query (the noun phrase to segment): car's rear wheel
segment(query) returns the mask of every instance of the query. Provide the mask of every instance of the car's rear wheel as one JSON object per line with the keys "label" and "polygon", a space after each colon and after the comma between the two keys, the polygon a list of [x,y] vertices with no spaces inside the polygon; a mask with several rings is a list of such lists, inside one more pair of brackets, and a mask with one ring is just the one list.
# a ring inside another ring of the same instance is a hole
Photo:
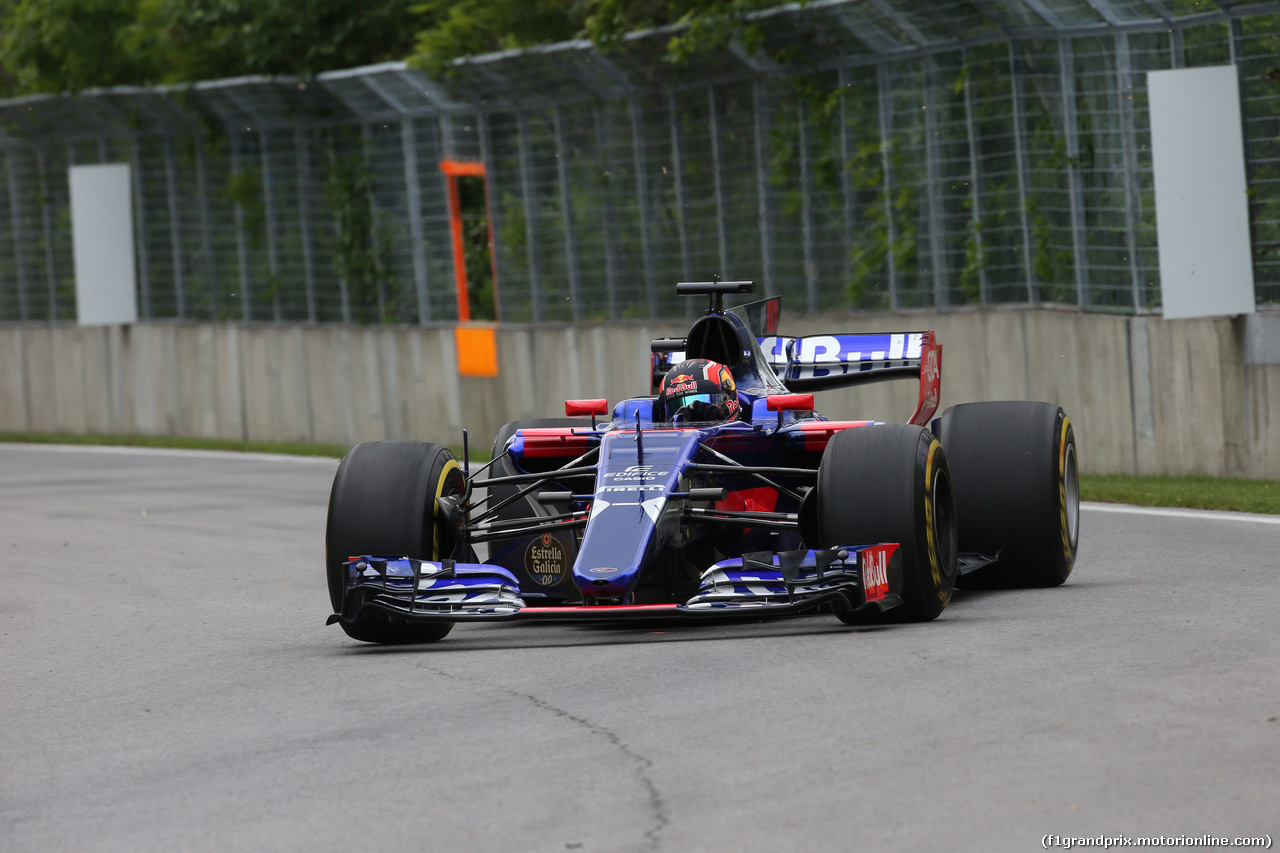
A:
{"label": "car's rear wheel", "polygon": [[961,551],[1000,556],[997,562],[961,578],[962,587],[1048,587],[1063,584],[1073,568],[1078,546],[1079,518],[1079,493],[1076,445],[1072,425],[1061,408],[1049,403],[1015,401],[961,404],[947,410],[940,420],[939,435],[951,463],[958,509]]}
{"label": "car's rear wheel", "polygon": [[[332,487],[326,533],[326,567],[330,598],[336,613],[343,610],[347,558],[360,555],[401,556],[434,560],[452,555],[441,553],[442,543],[450,540],[435,499],[441,496],[461,494],[467,486],[461,470],[449,449],[434,444],[415,442],[373,442],[354,446],[341,461]],[[389,644],[422,643],[440,640],[453,628],[453,623],[419,624],[391,622],[386,615],[366,612],[355,624],[340,623],[348,635],[360,641]]]}
{"label": "car's rear wheel", "polygon": [[[520,429],[579,427],[587,425],[582,418],[544,418],[522,420],[506,424],[496,434],[492,455],[495,460],[487,475],[491,477],[509,476],[520,473],[509,456],[498,457],[504,450],[511,437]],[[533,517],[548,514],[547,510],[529,495],[514,501],[496,512],[495,519],[504,520]],[[524,487],[519,484],[491,486],[490,506],[495,505]]]}
{"label": "car's rear wheel", "polygon": [[[579,595],[570,580],[570,567],[576,554],[576,537],[570,532],[544,535],[545,544],[557,546],[560,559],[552,562],[560,571],[536,574],[527,558],[528,544],[533,542],[535,537],[524,540],[511,540],[498,546],[508,548],[526,557],[503,561],[505,565],[529,583],[529,588],[547,593],[558,599],[573,600]],[[522,473],[509,456],[501,456],[510,438],[520,429],[587,427],[590,423],[581,418],[544,418],[522,420],[506,424],[497,432],[493,448],[493,463],[486,476],[494,478]],[[510,521],[520,519],[536,519],[550,515],[555,511],[534,498],[533,493],[517,498],[504,505],[501,503],[523,489],[527,483],[490,486],[487,507],[499,506],[493,517],[493,521]]]}
{"label": "car's rear wheel", "polygon": [[[938,440],[926,428],[910,425],[875,425],[849,429],[836,434],[825,450],[819,471],[817,496],[819,540],[823,547],[888,542],[899,542],[903,567],[902,606],[884,614],[890,620],[927,621],[936,618],[950,601],[956,578],[956,517],[947,456]],[[840,616],[845,622],[862,621],[847,613]]]}

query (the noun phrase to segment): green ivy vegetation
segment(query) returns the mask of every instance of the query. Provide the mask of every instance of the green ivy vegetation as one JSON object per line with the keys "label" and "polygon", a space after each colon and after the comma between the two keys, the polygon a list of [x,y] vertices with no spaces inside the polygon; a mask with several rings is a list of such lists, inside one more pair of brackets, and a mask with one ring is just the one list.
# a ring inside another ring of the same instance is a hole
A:
{"label": "green ivy vegetation", "polygon": [[335,268],[345,289],[352,319],[358,322],[394,322],[399,282],[392,269],[390,225],[374,205],[374,187],[368,160],[363,154],[361,132],[358,128],[335,128],[329,133],[325,150],[326,178],[324,188],[325,200],[334,225],[333,251]]}
{"label": "green ivy vegetation", "polygon": [[607,48],[631,30],[683,22],[687,27],[670,38],[667,51],[676,62],[704,48],[738,38],[750,46],[759,39],[759,31],[744,19],[749,12],[772,5],[774,0],[375,0],[357,4],[344,0],[0,0],[0,96],[77,90],[94,87],[191,82],[253,74],[313,77],[319,72],[411,57],[418,66],[440,71],[459,56],[585,37]]}
{"label": "green ivy vegetation", "polygon": [[436,22],[412,9],[412,0],[391,0],[354,4],[341,0],[0,0],[0,86],[13,94],[72,91],[90,87],[193,82],[197,80],[253,74],[291,74],[309,78],[322,71],[402,58],[412,51],[416,31]]}

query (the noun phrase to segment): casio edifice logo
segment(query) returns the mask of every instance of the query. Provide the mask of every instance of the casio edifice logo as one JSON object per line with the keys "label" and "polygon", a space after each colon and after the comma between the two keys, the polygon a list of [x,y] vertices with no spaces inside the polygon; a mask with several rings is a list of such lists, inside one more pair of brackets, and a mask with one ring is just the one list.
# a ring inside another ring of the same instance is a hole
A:
{"label": "casio edifice logo", "polygon": [[641,482],[650,481],[658,479],[658,474],[653,472],[653,466],[647,465],[632,465],[619,472],[612,472],[605,475],[610,479],[616,481],[626,481]]}

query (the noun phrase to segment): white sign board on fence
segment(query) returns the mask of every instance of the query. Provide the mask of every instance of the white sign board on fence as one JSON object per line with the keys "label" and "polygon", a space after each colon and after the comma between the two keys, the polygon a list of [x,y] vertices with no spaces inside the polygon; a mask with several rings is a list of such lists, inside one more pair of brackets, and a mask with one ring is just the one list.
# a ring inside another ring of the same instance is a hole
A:
{"label": "white sign board on fence", "polygon": [[1148,83],[1160,278],[1164,316],[1168,319],[1253,313],[1255,301],[1238,77],[1235,66],[1211,67],[1148,72]]}
{"label": "white sign board on fence", "polygon": [[76,292],[77,316],[80,325],[130,324],[137,322],[137,306],[130,166],[126,163],[69,167],[69,175]]}

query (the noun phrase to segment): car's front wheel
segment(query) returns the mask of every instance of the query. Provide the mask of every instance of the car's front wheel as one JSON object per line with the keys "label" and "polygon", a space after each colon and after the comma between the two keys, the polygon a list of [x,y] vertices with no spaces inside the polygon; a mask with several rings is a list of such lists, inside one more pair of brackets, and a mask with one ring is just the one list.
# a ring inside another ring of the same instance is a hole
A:
{"label": "car's front wheel", "polygon": [[[929,430],[918,426],[885,424],[853,428],[837,433],[825,449],[819,471],[817,496],[819,537],[822,547],[897,542],[901,548],[903,572],[902,607],[886,612],[886,618],[905,621],[928,621],[936,618],[950,601],[957,575],[956,516],[947,456],[940,443]],[[842,614],[843,621],[854,621],[853,614]]]}
{"label": "car's front wheel", "polygon": [[[326,534],[326,566],[329,591],[334,612],[343,612],[347,561],[350,556],[373,555],[435,560],[451,555],[442,553],[442,542],[448,542],[448,532],[435,499],[464,492],[467,482],[451,452],[442,446],[420,442],[371,442],[354,446],[340,463],[331,491]],[[452,623],[416,624],[391,622],[387,615],[367,612],[355,623],[341,622],[343,628],[352,639],[383,644],[425,643],[442,639],[454,627]]]}

